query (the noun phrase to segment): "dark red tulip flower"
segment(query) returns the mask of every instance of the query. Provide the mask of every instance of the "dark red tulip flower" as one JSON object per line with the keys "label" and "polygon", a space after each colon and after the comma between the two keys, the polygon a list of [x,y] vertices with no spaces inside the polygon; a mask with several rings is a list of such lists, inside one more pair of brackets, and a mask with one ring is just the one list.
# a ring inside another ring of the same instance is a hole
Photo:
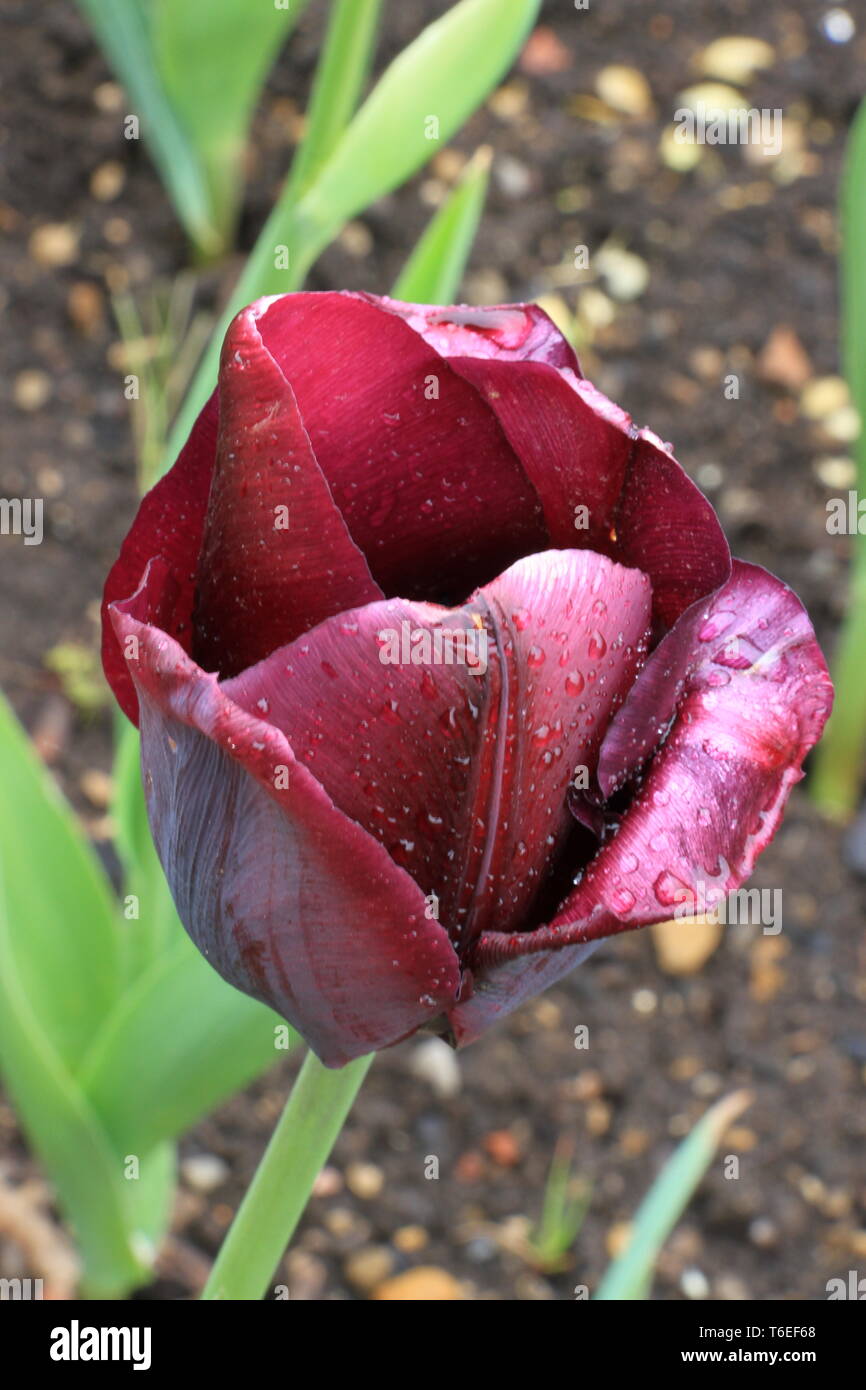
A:
{"label": "dark red tulip flower", "polygon": [[808,619],[795,594],[761,568],[732,560],[715,513],[666,448],[584,380],[570,346],[537,306],[432,308],[350,293],[301,293],[259,301],[236,317],[225,339],[218,385],[173,469],[145,498],[106,585],[104,667],[123,709],[141,725],[143,774],[151,829],[182,920],[198,947],[225,978],[291,1020],[326,1064],[336,1065],[429,1027],[461,1045],[576,966],[599,940],[717,900],[744,880],[778,826],[786,798],[829,713],[832,686]]}

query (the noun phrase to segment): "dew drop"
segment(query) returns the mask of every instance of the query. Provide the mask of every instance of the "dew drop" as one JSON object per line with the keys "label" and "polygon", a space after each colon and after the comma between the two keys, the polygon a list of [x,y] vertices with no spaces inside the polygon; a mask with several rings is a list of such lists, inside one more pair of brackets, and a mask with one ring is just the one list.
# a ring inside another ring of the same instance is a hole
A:
{"label": "dew drop", "polygon": [[653,890],[660,905],[667,907],[685,904],[694,898],[693,890],[671,872],[666,870],[661,873],[654,882]]}
{"label": "dew drop", "polygon": [[635,905],[635,896],[631,891],[625,888],[618,888],[611,895],[610,904],[614,912],[619,913],[625,913],[630,911]]}
{"label": "dew drop", "polygon": [[583,676],[579,670],[575,669],[568,673],[565,680],[565,687],[566,693],[572,696],[577,696],[585,689],[585,681]]}

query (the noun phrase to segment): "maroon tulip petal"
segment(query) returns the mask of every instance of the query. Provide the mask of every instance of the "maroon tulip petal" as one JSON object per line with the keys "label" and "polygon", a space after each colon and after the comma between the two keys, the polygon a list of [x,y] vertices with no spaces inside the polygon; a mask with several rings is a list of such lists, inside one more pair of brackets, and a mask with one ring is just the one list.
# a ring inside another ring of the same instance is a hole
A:
{"label": "maroon tulip petal", "polygon": [[538,362],[580,373],[578,360],[571,346],[547,314],[535,303],[479,307],[462,305],[446,307],[426,305],[366,295],[367,300],[403,319],[445,358],[469,358],[492,359],[507,362]]}
{"label": "maroon tulip petal", "polygon": [[731,564],[728,544],[712,506],[651,431],[635,429],[629,416],[569,369],[559,369],[539,361],[518,363],[478,356],[449,359],[454,370],[474,385],[495,414],[541,501],[553,544],[569,548],[586,546],[645,572],[652,581],[655,618],[661,630],[671,626],[695,600],[711,592],[728,578]]}
{"label": "maroon tulip petal", "polygon": [[102,655],[105,674],[119,704],[131,721],[138,723],[138,701],[128,666],[109,616],[109,605],[129,597],[138,589],[149,560],[160,555],[166,564],[153,572],[171,579],[172,606],[164,605],[164,629],[189,653],[192,643],[192,616],[197,568],[216,450],[218,419],[218,392],[214,392],[198,417],[187,442],[174,466],[144,497],[118,558],[106,579],[102,606]]}
{"label": "maroon tulip petal", "polygon": [[634,735],[641,757],[660,735],[654,701],[667,659],[678,664],[680,692],[674,721],[615,837],[601,849],[550,925],[523,937],[488,935],[479,942],[473,964],[477,972],[506,959],[597,939],[692,911],[710,910],[748,877],[758,856],[775,832],[791,787],[800,779],[803,759],[819,737],[832,705],[832,685],[803,605],[787,587],[759,567],[736,562],[730,582],[706,604],[696,628],[694,614],[685,620],[693,639],[690,651],[671,633],[667,657],[662,643],[610,728],[613,769],[603,751],[608,780],[619,781],[624,766],[623,751]]}
{"label": "maroon tulip petal", "polygon": [[171,601],[168,567],[154,561],[139,592],[126,603],[112,605],[111,616],[128,657],[141,708],[142,767],[152,833],[182,921],[200,950],[229,982],[275,1008],[295,1025],[325,1063],[331,1067],[391,1044],[438,1015],[456,996],[459,972],[456,956],[441,926],[425,917],[424,898],[412,880],[363,829],[338,810],[307,767],[298,762],[282,731],[237,706],[213,676],[202,672],[171,637],[150,624]]}
{"label": "maroon tulip petal", "polygon": [[[258,710],[285,733],[300,761],[306,762],[343,812],[378,837],[425,893],[437,895],[440,920],[462,946],[483,929],[509,930],[525,917],[573,824],[566,792],[580,764],[593,774],[599,745],[610,716],[635,678],[647,640],[651,597],[647,577],[586,551],[549,551],[518,562],[458,611],[393,599],[333,618],[228,684],[225,693],[246,710]],[[460,632],[460,645],[447,643],[449,632]]]}
{"label": "maroon tulip petal", "polygon": [[226,336],[221,358],[219,437],[199,568],[193,654],[200,664],[225,676],[236,674],[336,612],[383,597],[362,554],[351,538],[315,457],[290,384],[262,341],[256,308],[247,308],[235,318]]}
{"label": "maroon tulip petal", "polygon": [[549,541],[540,503],[497,423],[478,396],[417,333],[375,299],[344,293],[301,293],[261,301],[254,307],[263,341],[290,381],[316,456],[350,532],[384,593],[416,597],[442,596],[461,598],[523,554],[545,548]]}
{"label": "maroon tulip petal", "polygon": [[499,1020],[548,988],[585,961],[602,944],[599,940],[552,950],[543,951],[501,962],[478,977],[471,992],[448,1010],[446,1025],[440,1025],[439,1033],[455,1046],[462,1047],[476,1040]]}

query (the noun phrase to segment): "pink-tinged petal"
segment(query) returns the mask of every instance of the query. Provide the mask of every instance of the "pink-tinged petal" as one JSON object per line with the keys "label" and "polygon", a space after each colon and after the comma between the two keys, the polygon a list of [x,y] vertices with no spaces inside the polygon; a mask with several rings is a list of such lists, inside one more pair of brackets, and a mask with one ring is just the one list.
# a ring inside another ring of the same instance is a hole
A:
{"label": "pink-tinged petal", "polygon": [[629,416],[579,375],[578,363],[565,339],[537,306],[501,306],[490,309],[439,308],[386,301],[382,302],[401,315],[478,390],[496,416],[541,501],[552,542],[564,548],[585,547],[605,553],[624,564],[640,568],[651,577],[657,622],[662,628],[671,626],[690,604],[725,582],[730,572],[730,552],[714,510],[658,438],[648,430],[637,430]]}
{"label": "pink-tinged petal", "polygon": [[586,551],[550,551],[521,560],[455,611],[402,600],[386,600],[331,619],[226,685],[225,694],[249,712],[259,711],[284,732],[298,759],[312,770],[340,810],[378,838],[427,895],[437,895],[439,919],[462,949],[481,930],[513,930],[537,899],[574,825],[566,795],[578,765],[593,775],[599,745],[611,714],[635,679],[648,635],[651,595],[647,577]]}
{"label": "pink-tinged petal", "polygon": [[313,452],[294,394],[282,371],[262,341],[255,307],[242,310],[228,330],[221,355],[218,447],[199,565],[193,653],[198,663],[225,676],[237,673],[334,613],[384,596],[372,578],[363,555],[352,540]]}
{"label": "pink-tinged petal", "polygon": [[346,293],[300,293],[261,301],[254,307],[262,339],[290,382],[317,458],[352,537],[367,558],[371,572],[385,593],[414,597],[465,597],[473,588],[524,554],[547,547],[548,539],[540,502],[496,421],[475,392],[420,335],[375,300]]}
{"label": "pink-tinged petal", "polygon": [[367,299],[403,319],[445,358],[460,357],[491,359],[512,363],[533,361],[570,369],[579,374],[579,363],[571,346],[547,314],[535,303],[480,307],[460,305],[447,307],[418,304],[367,295]]}
{"label": "pink-tinged petal", "polygon": [[127,653],[141,708],[142,766],[151,830],[182,921],[200,950],[230,983],[273,1007],[297,1027],[326,1065],[334,1066],[394,1042],[440,1014],[457,994],[459,972],[456,956],[441,926],[425,917],[424,897],[412,880],[362,828],[339,811],[308,768],[298,762],[283,732],[235,704],[214,676],[202,672],[174,640],[153,625],[172,581],[158,561],[151,564],[141,590],[127,603],[113,605],[111,616]]}
{"label": "pink-tinged petal", "polygon": [[748,877],[759,854],[773,837],[792,786],[800,779],[803,759],[820,736],[833,700],[827,668],[802,605],[787,587],[759,567],[736,562],[730,582],[705,605],[697,623],[693,613],[685,617],[692,644],[680,642],[675,631],[660,645],[607,734],[618,755],[606,774],[618,782],[624,748],[633,736],[642,755],[660,737],[653,702],[666,681],[666,661],[676,665],[678,697],[672,724],[614,838],[604,845],[550,924],[523,937],[486,935],[478,944],[473,963],[476,974],[522,955],[576,945],[693,911],[711,910]]}
{"label": "pink-tinged petal", "polygon": [[138,589],[149,560],[158,555],[166,562],[157,572],[171,578],[172,607],[164,603],[164,628],[187,652],[192,648],[192,616],[197,568],[216,450],[218,418],[218,397],[215,391],[201,412],[174,467],[144,497],[118,558],[106,579],[102,606],[102,658],[106,677],[123,711],[137,724],[138,706],[135,688],[108,612],[111,604],[127,598]]}

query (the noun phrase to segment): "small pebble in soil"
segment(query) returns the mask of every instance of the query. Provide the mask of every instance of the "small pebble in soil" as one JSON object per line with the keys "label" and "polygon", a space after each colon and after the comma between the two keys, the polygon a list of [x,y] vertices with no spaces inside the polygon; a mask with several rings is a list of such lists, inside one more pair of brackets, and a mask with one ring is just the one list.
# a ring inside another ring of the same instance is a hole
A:
{"label": "small pebble in soil", "polygon": [[373,1299],[384,1301],[458,1301],[466,1298],[462,1285],[446,1271],[435,1266],[420,1266],[383,1282],[373,1293]]}
{"label": "small pebble in soil", "polygon": [[496,1256],[498,1249],[496,1242],[486,1236],[477,1236],[468,1242],[465,1248],[467,1257],[471,1262],[479,1264],[488,1262]]}
{"label": "small pebble in soil", "polygon": [[181,1176],[188,1186],[195,1191],[205,1194],[213,1192],[224,1183],[229,1173],[229,1165],[217,1155],[209,1154],[190,1155],[182,1160],[180,1166]]}
{"label": "small pebble in soil", "polygon": [[769,1217],[756,1217],[748,1226],[748,1236],[751,1243],[761,1249],[769,1249],[777,1245],[779,1238],[779,1231],[774,1222]]}
{"label": "small pebble in soil", "polygon": [[386,1280],[393,1271],[394,1263],[393,1253],[384,1245],[365,1246],[349,1255],[344,1262],[343,1270],[348,1281],[355,1289],[368,1294]]}
{"label": "small pebble in soil", "polygon": [[710,1292],[709,1282],[705,1274],[698,1267],[690,1266],[684,1270],[680,1278],[679,1285],[681,1291],[685,1297],[691,1300],[699,1300],[707,1298]]}
{"label": "small pebble in soil", "polygon": [[393,1241],[395,1248],[405,1254],[414,1254],[425,1248],[429,1241],[429,1233],[420,1225],[408,1225],[399,1228],[394,1232]]}
{"label": "small pebble in soil", "polygon": [[514,1134],[509,1129],[503,1129],[487,1133],[482,1142],[485,1150],[497,1166],[504,1167],[514,1167],[520,1162],[522,1156],[520,1146]]}
{"label": "small pebble in soil", "polygon": [[28,248],[31,259],[44,268],[56,269],[71,265],[77,260],[79,252],[80,231],[70,223],[45,223],[35,229],[30,238]]}
{"label": "small pebble in soil", "polygon": [[312,1195],[316,1197],[328,1197],[337,1195],[343,1189],[343,1178],[337,1169],[331,1166],[325,1166],[318,1174],[313,1184]]}
{"label": "small pebble in soil", "polygon": [[414,1048],[409,1059],[409,1067],[415,1077],[426,1082],[439,1099],[447,1100],[457,1095],[461,1088],[461,1068],[456,1054],[448,1045],[438,1038],[431,1038],[423,1041]]}
{"label": "small pebble in soil", "polygon": [[18,409],[30,413],[41,409],[50,399],[52,392],[52,382],[47,373],[38,369],[25,369],[16,375],[13,385],[13,398]]}
{"label": "small pebble in soil", "polygon": [[363,1200],[372,1200],[380,1194],[384,1185],[385,1175],[379,1167],[369,1162],[354,1162],[347,1167],[345,1174],[346,1185],[353,1194]]}
{"label": "small pebble in soil", "polygon": [[734,1275],[721,1275],[714,1282],[714,1293],[716,1298],[723,1301],[746,1301],[750,1299],[749,1289],[743,1281]]}

